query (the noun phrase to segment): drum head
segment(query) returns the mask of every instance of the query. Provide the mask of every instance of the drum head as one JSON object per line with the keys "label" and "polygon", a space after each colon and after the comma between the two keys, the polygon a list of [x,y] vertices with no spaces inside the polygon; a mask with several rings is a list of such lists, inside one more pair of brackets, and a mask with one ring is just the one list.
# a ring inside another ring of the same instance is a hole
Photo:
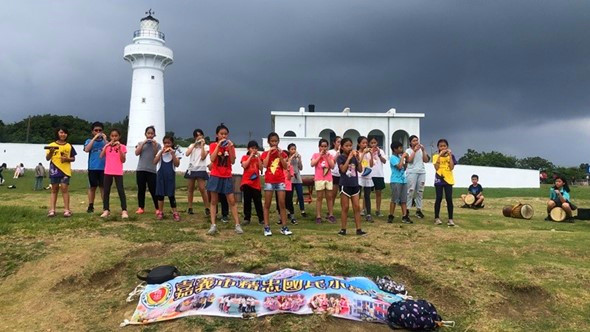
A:
{"label": "drum head", "polygon": [[550,215],[553,221],[555,221],[560,222],[565,220],[566,216],[566,214],[564,210],[560,207],[555,207],[550,211]]}
{"label": "drum head", "polygon": [[533,217],[534,213],[534,211],[531,205],[525,204],[521,206],[520,210],[521,214],[524,219],[530,219]]}
{"label": "drum head", "polygon": [[467,205],[471,205],[475,203],[475,196],[471,194],[467,194],[465,198],[465,202]]}

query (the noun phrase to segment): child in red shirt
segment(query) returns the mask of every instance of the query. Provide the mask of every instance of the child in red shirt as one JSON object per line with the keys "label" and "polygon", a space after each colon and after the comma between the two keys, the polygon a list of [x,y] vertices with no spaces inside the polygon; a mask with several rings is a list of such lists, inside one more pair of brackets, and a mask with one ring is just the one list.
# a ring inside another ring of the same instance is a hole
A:
{"label": "child in red shirt", "polygon": [[259,221],[259,224],[263,224],[264,216],[262,205],[262,199],[260,177],[261,172],[263,169],[262,161],[258,151],[259,147],[256,141],[252,140],[247,144],[248,153],[242,157],[241,164],[244,169],[241,184],[241,191],[243,192],[244,200],[244,224],[249,224],[251,219],[252,201],[254,204]]}
{"label": "child in red shirt", "polygon": [[233,192],[232,169],[236,157],[234,144],[228,138],[229,130],[222,122],[216,129],[216,142],[211,143],[209,147],[210,152],[211,170],[210,177],[207,184],[207,190],[211,193],[210,206],[211,213],[210,217],[211,223],[211,227],[207,233],[210,235],[217,233],[216,219],[217,207],[217,203],[219,198],[219,194],[225,194],[230,207],[235,224],[235,232],[238,234],[243,234],[238,217],[237,206]]}
{"label": "child in red shirt", "polygon": [[287,226],[286,210],[285,205],[285,192],[286,188],[285,181],[284,170],[288,169],[287,154],[278,146],[279,142],[279,137],[277,133],[271,132],[267,138],[270,149],[262,154],[263,165],[266,169],[265,174],[265,183],[264,222],[264,236],[272,236],[269,224],[269,213],[272,200],[273,192],[277,191],[278,197],[278,203],[280,211],[280,219],[282,224],[281,233],[285,235],[291,235],[292,233]]}

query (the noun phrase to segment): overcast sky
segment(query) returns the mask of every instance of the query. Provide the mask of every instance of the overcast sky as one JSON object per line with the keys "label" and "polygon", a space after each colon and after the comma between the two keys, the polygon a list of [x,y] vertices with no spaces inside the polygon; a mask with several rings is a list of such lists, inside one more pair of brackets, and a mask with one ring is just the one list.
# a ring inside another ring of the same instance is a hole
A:
{"label": "overcast sky", "polygon": [[427,114],[421,125],[422,141],[427,144],[445,136],[459,157],[468,148],[487,151],[495,150],[521,157],[539,155],[561,165],[576,165],[590,161],[590,1],[491,1],[487,0],[439,1],[426,0],[246,1],[44,1],[8,0],[0,13],[0,29],[3,33],[0,60],[0,118],[5,122],[18,121],[30,114],[72,114],[89,120],[118,121],[128,113],[131,82],[131,67],[122,57],[124,46],[130,43],[146,10],[152,7],[176,59],[165,73],[166,114],[167,128],[182,136],[190,136],[193,129],[199,127],[211,135],[220,120],[229,125],[234,140],[246,142],[249,130],[257,137],[265,136],[271,129],[270,110],[292,110],[313,103],[318,111],[339,111],[348,106],[355,112],[384,112],[393,106],[399,112],[415,112]]}

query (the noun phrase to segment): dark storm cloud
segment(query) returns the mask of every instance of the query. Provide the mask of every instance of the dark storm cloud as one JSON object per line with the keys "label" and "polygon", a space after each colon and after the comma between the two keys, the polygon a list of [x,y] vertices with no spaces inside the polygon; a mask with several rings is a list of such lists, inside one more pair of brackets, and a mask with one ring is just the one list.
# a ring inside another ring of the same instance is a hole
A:
{"label": "dark storm cloud", "polygon": [[[5,31],[0,80],[0,117],[6,122],[19,120],[28,114],[46,113],[75,114],[90,119],[118,120],[128,112],[131,75],[130,66],[122,60],[122,48],[128,44],[142,14],[149,7],[155,8],[169,47],[175,51],[175,63],[167,69],[165,86],[168,129],[186,137],[197,126],[211,133],[217,123],[225,121],[238,141],[245,141],[250,131],[254,137],[263,137],[270,129],[270,110],[293,110],[310,103],[317,104],[317,111],[339,111],[348,106],[354,111],[383,112],[394,106],[400,112],[422,112],[426,114],[421,130],[424,141],[450,137],[457,152],[467,148],[494,149],[521,156],[542,155],[558,163],[576,164],[587,160],[588,148],[582,148],[579,153],[556,160],[550,151],[559,148],[560,142],[532,134],[550,128],[548,123],[562,123],[559,129],[567,132],[568,120],[586,121],[590,75],[590,44],[586,35],[590,28],[590,2],[575,1],[342,1],[265,1],[129,2],[110,1],[91,4],[75,2],[9,2],[0,19],[0,28]],[[572,143],[581,147],[589,137],[577,135]],[[505,135],[518,135],[524,132],[532,133],[518,138],[519,145]]]}

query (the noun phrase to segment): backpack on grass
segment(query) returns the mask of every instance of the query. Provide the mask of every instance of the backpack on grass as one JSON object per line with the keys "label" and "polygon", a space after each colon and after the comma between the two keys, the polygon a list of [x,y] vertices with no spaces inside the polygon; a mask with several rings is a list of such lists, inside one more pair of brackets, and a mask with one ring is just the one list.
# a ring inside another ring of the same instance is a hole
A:
{"label": "backpack on grass", "polygon": [[424,300],[406,300],[392,303],[388,310],[387,318],[388,324],[392,329],[398,329],[402,328],[417,331],[425,331],[434,330],[440,327],[445,326],[454,327],[454,322],[443,321],[441,316],[438,313],[434,305]]}
{"label": "backpack on grass", "polygon": [[160,284],[172,279],[180,275],[179,271],[175,266],[167,265],[163,265],[165,266],[160,266],[150,269],[143,270],[137,273],[137,277],[141,280],[145,281],[148,284]]}

